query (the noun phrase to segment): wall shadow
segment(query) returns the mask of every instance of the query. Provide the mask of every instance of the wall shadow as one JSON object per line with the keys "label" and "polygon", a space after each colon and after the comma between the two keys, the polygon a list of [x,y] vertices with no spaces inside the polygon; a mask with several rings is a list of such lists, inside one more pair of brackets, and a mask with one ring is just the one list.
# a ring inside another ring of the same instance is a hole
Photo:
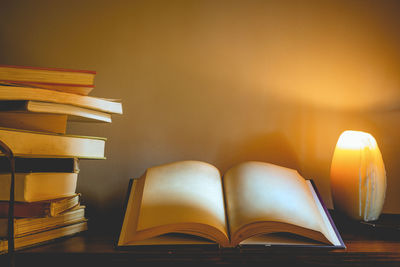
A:
{"label": "wall shadow", "polygon": [[220,152],[216,157],[215,163],[223,175],[229,168],[244,161],[259,161],[266,162],[298,170],[300,167],[297,155],[285,136],[281,133],[277,132],[270,132],[272,133],[261,134],[244,139],[238,142],[228,142],[222,145],[219,150]]}

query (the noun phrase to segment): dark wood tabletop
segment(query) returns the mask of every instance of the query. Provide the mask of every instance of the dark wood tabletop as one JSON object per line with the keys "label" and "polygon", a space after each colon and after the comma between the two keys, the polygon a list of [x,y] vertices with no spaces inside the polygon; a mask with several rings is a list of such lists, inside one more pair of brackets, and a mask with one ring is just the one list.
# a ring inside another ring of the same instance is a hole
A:
{"label": "dark wood tabletop", "polygon": [[[220,249],[213,247],[195,247],[191,246],[176,248],[165,248],[153,247],[148,249],[120,250],[114,248],[115,235],[97,234],[88,232],[43,245],[18,251],[15,256],[16,266],[150,266],[190,266],[195,265],[212,266],[240,265],[245,266],[249,265],[276,266],[400,266],[400,215],[383,215],[377,223],[368,225],[357,222],[353,222],[339,216],[333,217],[346,245],[347,249],[306,248],[286,247],[268,247],[249,249]],[[0,266],[5,266],[7,256],[3,255],[0,262]]]}

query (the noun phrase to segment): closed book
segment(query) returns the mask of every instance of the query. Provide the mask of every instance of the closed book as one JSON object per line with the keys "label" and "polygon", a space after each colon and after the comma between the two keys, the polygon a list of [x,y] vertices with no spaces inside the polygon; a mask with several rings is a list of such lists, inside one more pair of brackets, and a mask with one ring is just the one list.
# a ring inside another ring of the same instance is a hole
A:
{"label": "closed book", "polygon": [[[57,215],[76,206],[80,204],[80,194],[76,194],[70,197],[52,199],[43,201],[29,202],[14,202],[14,217],[18,218],[27,217],[57,216]],[[8,217],[9,205],[9,201],[0,201],[0,218]]]}
{"label": "closed book", "polygon": [[[14,237],[20,237],[25,235],[32,234],[72,224],[80,222],[85,221],[85,206],[78,206],[70,210],[53,217],[44,217],[22,218],[14,219]],[[0,218],[0,238],[7,238],[8,230],[8,218]]]}
{"label": "closed book", "polygon": [[[83,231],[87,230],[87,222],[85,221],[83,222],[77,223],[53,229],[46,231],[39,232],[34,234],[22,236],[14,239],[15,243],[15,249],[18,250],[36,245],[47,243],[55,240],[59,238],[73,235]],[[8,243],[7,239],[2,239],[0,242],[0,254],[5,254],[8,250]]]}
{"label": "closed book", "polygon": [[100,111],[109,113],[122,114],[122,107],[121,103],[115,100],[109,100],[102,98],[93,97],[89,96],[85,96],[51,90],[34,88],[30,87],[20,87],[0,85],[0,100],[31,100],[64,104],[67,104]]}
{"label": "closed book", "polygon": [[73,105],[30,100],[25,101],[0,101],[0,118],[4,116],[9,116],[9,114],[16,114],[13,116],[18,116],[22,117],[21,113],[22,114],[31,114],[44,115],[48,114],[67,115],[68,117],[68,121],[98,122],[104,122],[111,123],[111,114],[92,109],[80,107]]}
{"label": "closed book", "polygon": [[[79,160],[76,158],[33,158],[15,157],[15,172],[20,173],[43,172],[70,172],[79,173]],[[9,173],[10,171],[9,161],[8,158],[0,156],[0,173]]]}
{"label": "closed book", "polygon": [[7,144],[13,152],[15,156],[26,157],[72,157],[83,158],[102,159],[104,158],[105,138],[70,135],[63,135],[39,132],[29,131],[17,129],[5,128],[0,127],[0,140]]}
{"label": "closed book", "polygon": [[80,70],[56,68],[46,68],[22,66],[4,65],[0,65],[0,82],[7,84],[31,86],[41,88],[62,91],[84,95],[86,95],[94,88],[94,80],[96,73],[95,71],[85,70]]}
{"label": "closed book", "polygon": [[[75,194],[78,173],[15,173],[15,201],[28,202],[40,201],[71,196]],[[0,174],[0,184],[2,185],[0,188],[0,200],[4,200],[6,201],[10,199],[10,174]]]}
{"label": "closed book", "polygon": [[30,113],[16,112],[0,112],[0,127],[12,128],[19,129],[35,131],[44,132],[64,134],[66,133],[67,119],[67,115],[59,114]]}
{"label": "closed book", "polygon": [[14,81],[0,80],[0,85],[18,87],[28,87],[35,88],[52,90],[57,91],[82,95],[87,95],[94,89],[94,85],[82,85],[66,84],[48,83],[34,82]]}

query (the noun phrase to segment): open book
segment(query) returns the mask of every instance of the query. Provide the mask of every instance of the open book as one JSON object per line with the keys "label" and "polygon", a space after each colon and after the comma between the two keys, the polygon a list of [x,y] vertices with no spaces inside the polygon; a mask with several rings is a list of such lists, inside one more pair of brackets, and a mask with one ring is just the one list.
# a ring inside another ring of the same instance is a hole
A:
{"label": "open book", "polygon": [[198,161],[182,161],[149,168],[141,178],[134,180],[128,196],[123,223],[117,246],[126,247],[141,245],[218,244],[222,247],[231,247],[247,245],[302,245],[341,247],[345,246],[323,203],[311,182],[301,177],[297,171],[271,164],[251,161],[239,164],[230,169],[221,177],[220,172],[212,165]]}

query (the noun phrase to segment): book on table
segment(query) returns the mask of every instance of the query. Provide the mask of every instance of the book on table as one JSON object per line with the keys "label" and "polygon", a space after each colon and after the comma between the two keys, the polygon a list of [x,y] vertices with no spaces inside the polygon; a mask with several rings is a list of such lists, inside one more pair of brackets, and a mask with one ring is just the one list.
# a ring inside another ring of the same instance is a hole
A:
{"label": "book on table", "polygon": [[[85,214],[85,206],[81,205],[78,205],[69,210],[66,211],[55,216],[29,217],[25,218],[18,218],[14,219],[14,237],[16,238],[24,236],[65,226],[81,222],[86,221]],[[8,232],[8,218],[0,218],[0,238],[7,238]]]}
{"label": "book on table", "polygon": [[0,101],[0,127],[14,128],[35,131],[66,134],[67,121],[82,122],[94,122],[111,123],[111,114],[95,110],[80,107],[71,105],[38,101]]}
{"label": "book on table", "polygon": [[28,87],[22,87],[6,86],[0,84],[0,101],[15,101],[30,100],[63,104],[71,105],[89,109],[96,110],[103,112],[115,114],[122,114],[122,107],[121,103],[117,100],[107,99],[89,96],[86,96],[44,89]]}
{"label": "book on table", "polygon": [[[94,122],[111,122],[111,114],[122,114],[122,106],[119,100],[108,99],[88,96],[87,88],[93,89],[94,76],[97,72],[91,71],[51,68],[42,68],[18,66],[0,65],[0,127],[14,128],[35,131],[66,134],[67,121]],[[82,85],[84,90],[80,91]]]}
{"label": "book on table", "polygon": [[[77,204],[79,200],[79,195],[75,193],[76,189],[79,170],[78,162],[78,158],[23,158],[17,157],[14,159],[15,173],[14,196],[15,202],[15,207],[14,215],[19,214],[17,217],[24,217],[19,213],[34,214],[40,212],[48,212],[44,215],[59,213],[59,209],[74,203]],[[0,217],[3,212],[7,216],[8,201],[10,198],[10,172],[8,164],[8,159],[4,157],[0,157],[0,195]],[[26,204],[32,201],[32,205]]]}
{"label": "book on table", "polygon": [[[79,233],[87,229],[87,220],[84,215],[85,206],[80,206],[80,194],[76,193],[77,178],[79,169],[69,158],[66,163],[62,162],[59,169],[62,170],[68,165],[72,165],[72,172],[41,172],[15,173],[15,187],[14,218],[13,222],[14,226],[14,233],[13,233],[16,250],[52,241],[59,238]],[[9,203],[10,173],[2,173],[0,176],[0,213],[0,254],[7,252],[8,247]],[[32,163],[37,162],[42,163],[40,158],[24,159],[21,164],[17,157],[16,164],[17,170],[28,170]],[[46,162],[57,162],[64,159],[42,159]]]}
{"label": "book on table", "polygon": [[104,159],[105,138],[71,135],[63,135],[47,133],[0,127],[0,140],[7,144],[13,152],[15,156],[22,157],[45,157],[49,158],[51,157],[55,158],[60,157],[72,157],[94,159]]}
{"label": "book on table", "polygon": [[[30,202],[39,201],[71,196],[75,194],[77,182],[78,173],[57,173],[45,172],[39,173],[16,173],[15,176],[15,194],[14,192],[15,201]],[[6,201],[10,199],[10,174],[0,174],[0,184],[2,185],[0,188],[0,201]]]}
{"label": "book on table", "polygon": [[[14,157],[15,172],[18,173],[45,172],[70,172],[79,173],[79,158],[34,158]],[[0,156],[0,173],[9,173],[10,169],[8,159]]]}
{"label": "book on table", "polygon": [[[15,244],[15,249],[18,250],[51,242],[57,239],[69,236],[75,235],[88,229],[87,225],[87,221],[82,221],[80,222],[66,225],[61,227],[53,228],[49,230],[39,232],[15,238],[14,240]],[[8,239],[0,239],[0,255],[8,252]]]}
{"label": "book on table", "polygon": [[[80,194],[75,194],[69,197],[58,198],[40,201],[30,202],[14,202],[14,218],[39,217],[53,217],[58,215],[80,204]],[[9,205],[9,201],[0,201],[0,218],[8,217]]]}
{"label": "book on table", "polygon": [[43,114],[47,114],[68,115],[68,121],[95,122],[104,122],[111,123],[111,114],[92,109],[80,107],[68,104],[53,103],[49,102],[29,100],[23,100],[21,101],[0,101],[0,118],[11,115],[15,116],[20,115],[22,118],[23,114],[34,114],[39,115]]}
{"label": "book on table", "polygon": [[66,69],[58,68],[46,68],[22,66],[4,65],[0,65],[0,84],[15,86],[22,86],[40,88],[53,90],[77,94],[84,95],[88,95],[94,87],[94,80],[96,73],[95,71]]}
{"label": "book on table", "polygon": [[310,180],[305,180],[297,171],[271,164],[259,162],[244,162],[229,169],[222,177],[217,169],[210,164],[198,161],[182,161],[149,168],[140,179],[133,179],[128,194],[123,223],[117,244],[117,248],[133,248],[138,246],[161,245],[186,245],[193,244],[204,245],[217,244],[221,247],[251,246],[256,245],[266,246],[279,245],[312,246],[345,248],[345,246],[326,208]]}
{"label": "book on table", "polygon": [[[13,222],[14,226],[14,230],[13,234],[16,250],[52,241],[59,238],[75,234],[87,230],[87,220],[84,215],[85,206],[80,205],[80,194],[76,193],[77,180],[79,169],[76,158],[17,158],[15,160],[15,187],[14,218]],[[10,186],[10,173],[5,172],[0,174],[0,224],[0,254],[7,252],[8,247],[8,238]],[[1,157],[0,163],[6,165],[3,157]],[[31,172],[31,170],[42,170],[42,172]],[[8,170],[3,165],[1,169]],[[47,166],[52,164],[55,166]],[[37,163],[38,166],[33,165]]]}
{"label": "book on table", "polygon": [[32,113],[12,112],[0,112],[0,127],[11,128],[40,132],[56,133],[61,134],[65,134],[66,132],[68,115],[58,114]]}
{"label": "book on table", "polygon": [[[122,106],[119,100],[115,100],[88,96],[94,87],[94,80],[96,72],[79,70],[0,65],[0,140],[10,148],[15,157],[15,191],[14,212],[9,214],[11,177],[9,160],[0,151],[0,239],[0,253],[7,251],[7,238],[14,238],[16,250],[86,230],[87,224],[84,215],[84,206],[80,206],[80,194],[75,193],[79,169],[77,159],[104,159],[105,138],[73,135],[66,135],[67,121],[90,122],[102,122],[111,123],[111,114],[122,114]],[[7,235],[8,219],[15,227],[13,235]]]}

